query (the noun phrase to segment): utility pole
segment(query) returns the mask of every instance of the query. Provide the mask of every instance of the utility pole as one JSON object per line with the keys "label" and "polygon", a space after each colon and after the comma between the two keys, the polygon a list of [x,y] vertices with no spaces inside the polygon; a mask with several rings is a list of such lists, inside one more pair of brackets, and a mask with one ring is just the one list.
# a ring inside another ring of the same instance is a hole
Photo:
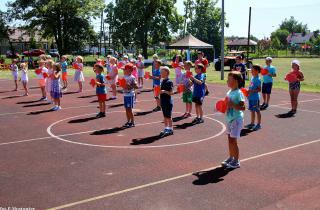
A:
{"label": "utility pole", "polygon": [[221,71],[220,69],[221,73],[221,80],[224,80],[224,18],[225,20],[224,13],[224,0],[222,0],[222,4],[221,17]]}
{"label": "utility pole", "polygon": [[102,43],[102,39],[103,33],[102,35],[103,31],[102,33],[103,21],[103,9],[101,13],[101,17],[100,32],[100,38],[99,49],[98,52],[100,56],[101,54]]}
{"label": "utility pole", "polygon": [[250,43],[250,37],[251,23],[251,7],[249,7],[249,19],[248,30],[248,34],[247,49],[247,63],[249,61],[249,57]]}

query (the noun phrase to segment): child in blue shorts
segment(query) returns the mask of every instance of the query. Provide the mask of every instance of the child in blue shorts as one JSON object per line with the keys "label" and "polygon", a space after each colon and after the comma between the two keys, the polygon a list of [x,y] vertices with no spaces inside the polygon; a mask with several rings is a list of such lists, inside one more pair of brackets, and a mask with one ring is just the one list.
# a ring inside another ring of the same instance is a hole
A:
{"label": "child in blue shorts", "polygon": [[135,99],[135,89],[138,89],[136,78],[132,75],[133,67],[134,67],[133,64],[129,63],[125,65],[124,70],[124,78],[126,81],[126,85],[124,89],[123,87],[124,99],[124,106],[126,111],[127,123],[125,123],[123,127],[129,128],[135,126],[134,121],[134,117],[133,110]]}
{"label": "child in blue shorts", "polygon": [[[152,76],[150,77],[153,81],[153,86],[154,90],[160,87],[160,82],[161,78],[160,67],[162,63],[161,60],[156,60],[155,59],[154,64],[152,71]],[[160,105],[160,101],[159,96],[160,92],[158,92],[154,91],[154,97],[156,101],[156,108],[153,109],[153,111],[160,111],[161,109]]]}
{"label": "child in blue shorts", "polygon": [[273,83],[273,77],[276,77],[276,68],[270,64],[272,63],[272,57],[267,57],[265,63],[266,61],[266,66],[263,67],[268,70],[268,74],[263,76],[262,91],[263,103],[260,108],[263,110],[267,109],[269,105],[270,97],[272,89]]}
{"label": "child in blue shorts", "polygon": [[[249,103],[249,109],[251,112],[251,123],[245,126],[246,128],[251,129],[254,131],[256,131],[260,129],[261,127],[261,116],[259,100],[260,96],[259,93],[261,90],[261,81],[259,77],[260,70],[261,70],[260,66],[254,65],[251,70],[252,76],[248,91],[249,95],[248,97]],[[257,113],[257,123],[255,126],[255,116]]]}
{"label": "child in blue shorts", "polygon": [[243,127],[243,123],[245,106],[245,99],[240,89],[238,88],[242,86],[242,77],[241,72],[233,71],[228,74],[228,78],[227,83],[230,89],[227,94],[227,98],[228,100],[226,116],[229,151],[229,158],[228,158],[222,162],[222,166],[232,169],[238,168],[240,167],[239,154],[239,149],[237,143],[237,139],[239,139],[241,131]]}
{"label": "child in blue shorts", "polygon": [[171,97],[172,94],[173,96],[173,83],[169,78],[170,71],[168,67],[164,66],[166,67],[161,67],[161,78],[163,79],[161,83],[160,100],[161,108],[163,113],[164,119],[165,129],[160,133],[161,137],[163,137],[168,136],[173,134],[172,117],[173,101]]}

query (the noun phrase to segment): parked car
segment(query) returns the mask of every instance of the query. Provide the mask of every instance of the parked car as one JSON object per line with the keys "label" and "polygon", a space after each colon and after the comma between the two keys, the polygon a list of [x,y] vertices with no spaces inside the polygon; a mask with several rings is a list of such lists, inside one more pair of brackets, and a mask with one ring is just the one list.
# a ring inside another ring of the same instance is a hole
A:
{"label": "parked car", "polygon": [[[227,54],[224,58],[224,66],[229,66],[230,68],[231,71],[233,67],[236,62],[236,57],[240,55],[246,54],[246,51],[231,51],[227,53]],[[217,58],[219,59],[215,59],[214,63],[215,65],[215,69],[216,71],[220,71],[221,69],[221,57]],[[251,68],[252,64],[252,58],[249,58],[247,62],[246,60],[246,64],[247,68]]]}
{"label": "parked car", "polygon": [[58,50],[56,49],[50,49],[49,51],[49,55],[51,55],[51,57],[59,57],[60,56]]}
{"label": "parked car", "polygon": [[23,53],[24,55],[29,57],[34,56],[38,56],[46,53],[44,52],[46,51],[39,49],[32,49],[28,51],[24,51]]}
{"label": "parked car", "polygon": [[6,52],[6,58],[11,58],[16,59],[14,58],[19,58],[20,55],[16,52],[14,53],[10,50]]}

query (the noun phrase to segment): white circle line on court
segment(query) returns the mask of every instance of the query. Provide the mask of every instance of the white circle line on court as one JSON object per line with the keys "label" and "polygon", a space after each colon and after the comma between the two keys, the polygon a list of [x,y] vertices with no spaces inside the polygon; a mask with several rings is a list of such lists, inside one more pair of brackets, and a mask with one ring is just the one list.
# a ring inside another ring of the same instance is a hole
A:
{"label": "white circle line on court", "polygon": [[[126,149],[138,149],[159,148],[164,148],[171,147],[180,146],[198,143],[212,139],[222,135],[225,131],[226,127],[223,123],[216,119],[205,116],[203,117],[216,122],[221,125],[222,128],[219,133],[209,137],[193,141],[181,143],[169,144],[161,145],[141,146],[120,146],[104,145],[90,144],[86,143],[76,142],[62,138],[61,135],[56,135],[52,133],[52,128],[56,125],[64,121],[83,116],[93,115],[91,114],[85,114],[83,115],[79,115],[63,119],[55,122],[48,126],[47,131],[47,132],[51,137],[61,141],[73,144],[78,144],[76,145],[95,147],[105,148]],[[158,121],[160,122],[155,122],[140,124],[138,125],[140,126],[162,122],[163,121]],[[116,113],[123,112],[125,111],[114,111],[112,112],[108,112],[109,114],[112,113]],[[172,112],[174,113],[178,113],[182,114],[179,112]],[[93,131],[88,131],[91,132]],[[79,132],[82,133],[84,132]]]}

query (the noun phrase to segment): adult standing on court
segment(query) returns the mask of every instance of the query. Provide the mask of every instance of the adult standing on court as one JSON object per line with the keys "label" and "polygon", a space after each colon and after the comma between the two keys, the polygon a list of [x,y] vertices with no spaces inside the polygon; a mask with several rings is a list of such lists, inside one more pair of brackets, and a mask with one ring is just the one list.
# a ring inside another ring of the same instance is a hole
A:
{"label": "adult standing on court", "polygon": [[242,81],[240,85],[240,88],[244,88],[245,87],[246,71],[246,67],[244,63],[242,62],[242,58],[239,54],[237,57],[236,55],[236,62],[233,67],[233,71],[237,71],[241,73],[242,77]]}
{"label": "adult standing on court", "polygon": [[[198,51],[198,58],[195,62],[195,66],[196,66],[201,63],[201,65],[202,63],[204,67],[203,70],[204,75],[204,79],[205,81],[207,76],[206,74],[206,70],[208,66],[209,62],[208,61],[204,56],[204,53],[202,51]],[[206,82],[205,85],[205,94],[206,96],[210,94],[209,93],[208,88]]]}

